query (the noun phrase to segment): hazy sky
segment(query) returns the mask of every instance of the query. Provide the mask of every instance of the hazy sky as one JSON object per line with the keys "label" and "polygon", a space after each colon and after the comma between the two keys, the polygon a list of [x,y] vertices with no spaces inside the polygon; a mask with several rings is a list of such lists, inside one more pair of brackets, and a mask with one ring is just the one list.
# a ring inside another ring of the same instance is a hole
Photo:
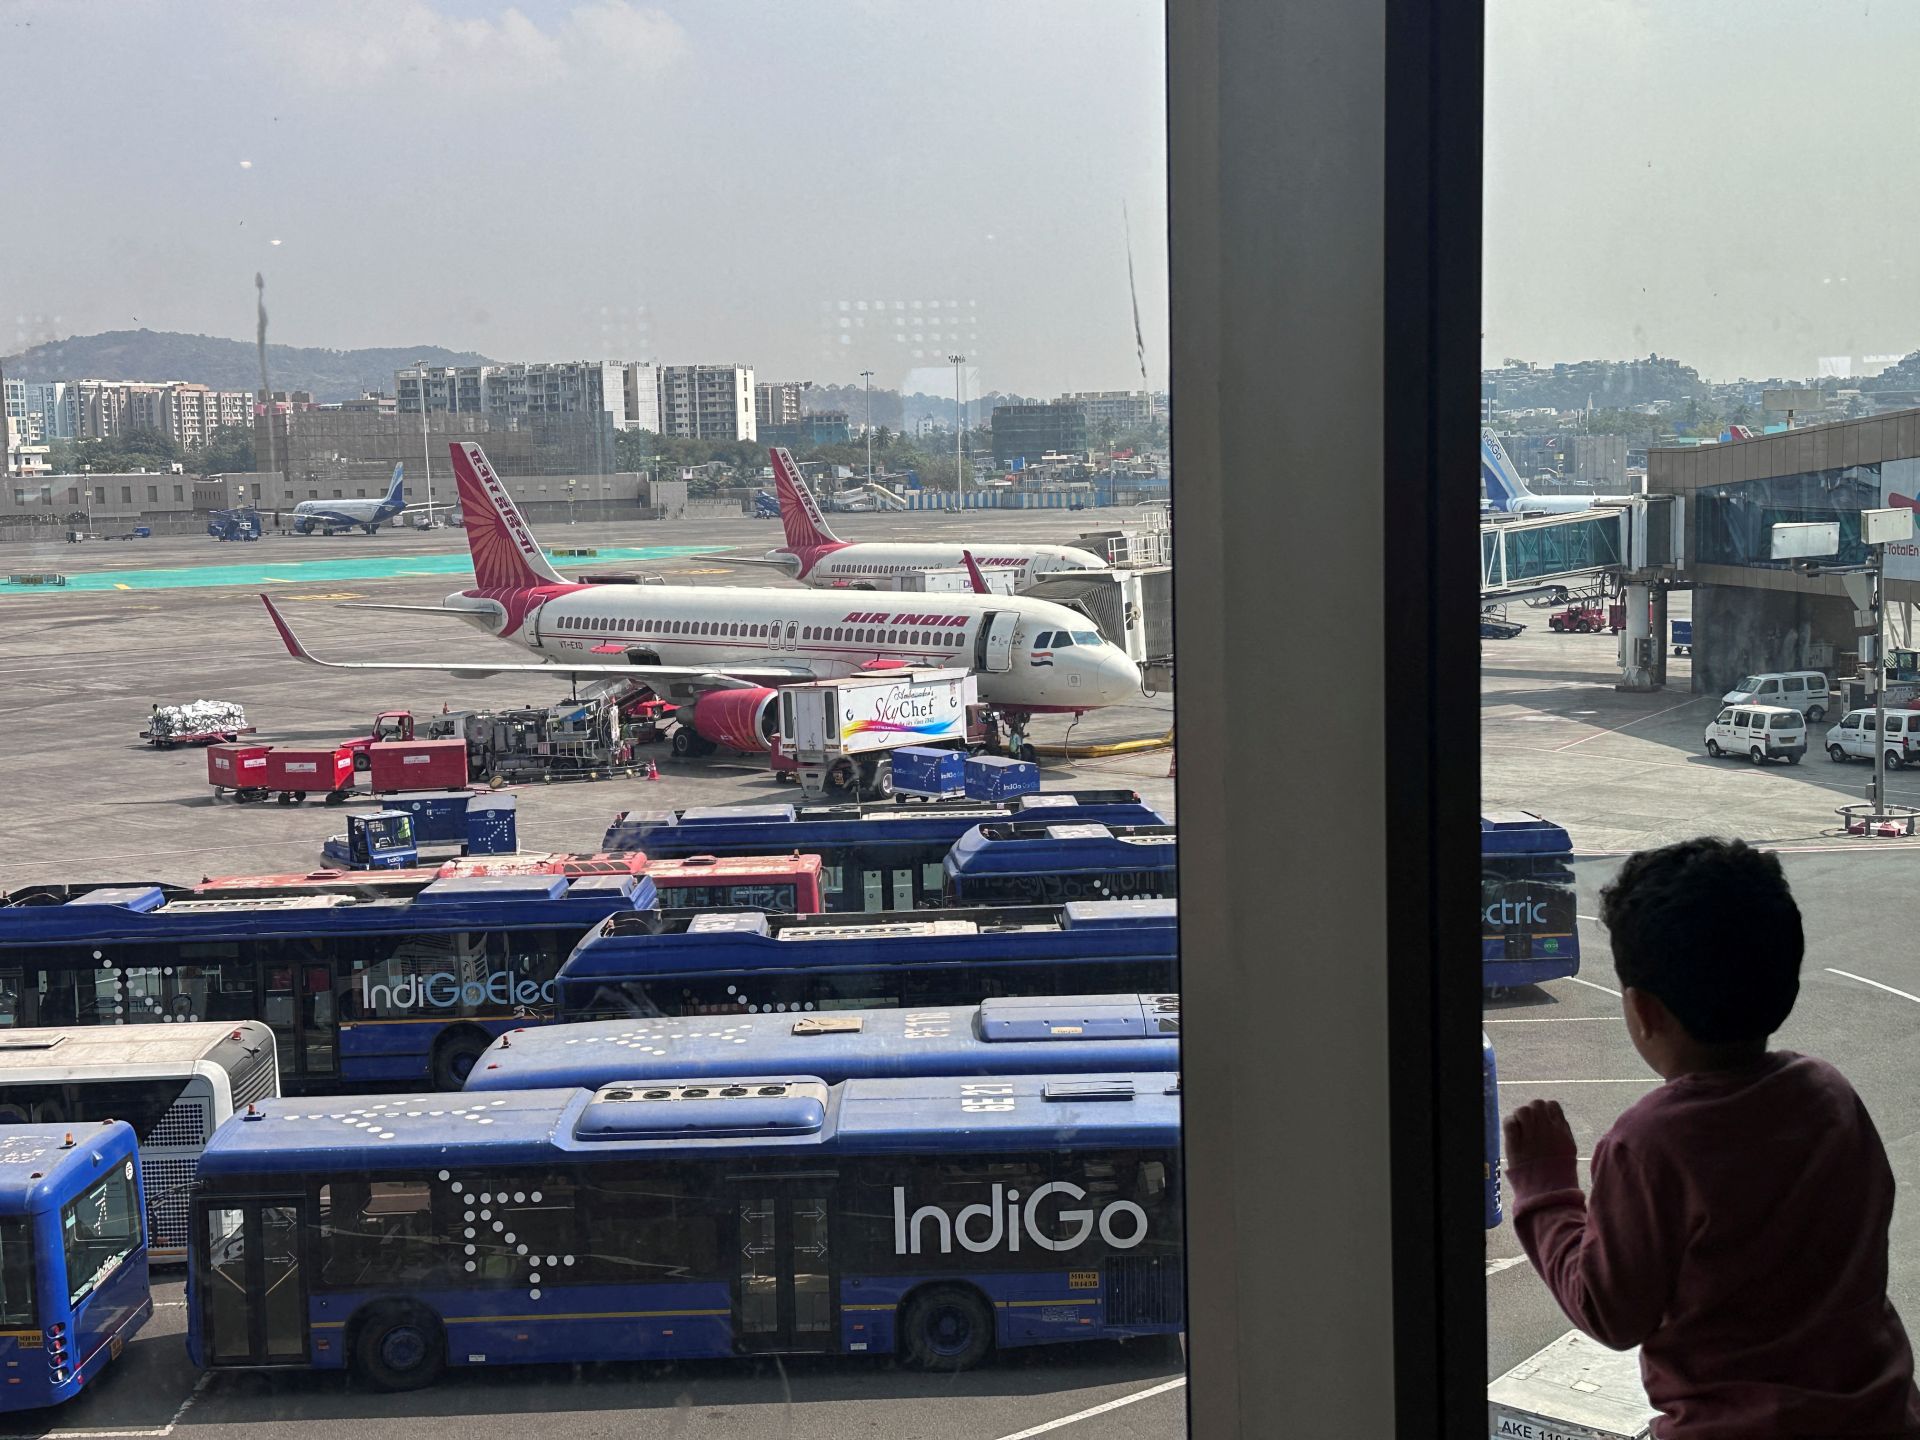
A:
{"label": "hazy sky", "polygon": [[1920,232],[1920,190],[1911,177],[1916,75],[1920,75],[1920,6],[1900,0],[1489,0],[1485,356],[1541,360],[1671,354],[1714,378],[1814,375],[1821,357],[1902,354],[1920,348],[1920,270],[1912,238]]}
{"label": "hazy sky", "polygon": [[[329,346],[439,343],[508,358],[596,357],[751,363],[771,377],[943,388],[955,348],[979,361],[968,387],[1045,391],[1137,385],[1121,211],[1129,208],[1151,383],[1166,377],[1163,50],[1160,8],[1146,0],[705,0],[649,6],[617,0],[355,0],[293,4],[208,0],[6,0],[0,7],[0,160],[12,186],[0,235],[0,351],[60,335],[137,325],[250,337],[254,270],[266,271],[274,340]],[[1865,0],[1489,0],[1486,341],[1488,360],[1676,355],[1714,377],[1814,374],[1824,357],[1877,357],[1920,348],[1920,188],[1907,176],[1920,4]]]}
{"label": "hazy sky", "polygon": [[0,354],[54,336],[142,326],[251,338],[254,271],[265,271],[272,340],[335,347],[437,343],[512,359],[604,358],[754,364],[762,378],[851,382],[871,367],[877,384],[950,389],[952,350],[979,361],[969,389],[1138,388],[1122,215],[1130,210],[1149,377],[1166,382],[1163,35],[1160,8],[1144,0],[807,0],[722,0],[644,5],[621,0],[361,0],[291,4],[198,0],[6,0],[0,7],[0,165],[9,179],[0,234]]}

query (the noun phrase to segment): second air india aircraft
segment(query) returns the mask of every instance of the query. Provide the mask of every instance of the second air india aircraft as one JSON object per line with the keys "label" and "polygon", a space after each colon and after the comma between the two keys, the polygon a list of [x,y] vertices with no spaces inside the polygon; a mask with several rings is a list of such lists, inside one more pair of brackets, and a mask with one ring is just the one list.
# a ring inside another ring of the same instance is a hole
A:
{"label": "second air india aircraft", "polygon": [[766,565],[815,588],[894,590],[899,574],[961,568],[965,551],[985,574],[1010,576],[1013,590],[1023,590],[1050,573],[1109,569],[1103,558],[1077,546],[983,541],[963,545],[951,542],[845,541],[834,535],[787,449],[774,447],[770,451],[786,544],[754,559],[732,555],[713,557],[737,564]]}
{"label": "second air india aircraft", "polygon": [[680,754],[714,749],[765,750],[775,727],[774,686],[912,666],[965,667],[977,672],[979,696],[1007,719],[1016,754],[1024,748],[1026,722],[1037,712],[1076,713],[1129,701],[1140,694],[1140,674],[1125,652],[1104,639],[1088,616],[1060,604],[1025,597],[972,594],[889,596],[779,588],[576,583],[556,573],[479,445],[457,441],[449,446],[476,577],[474,586],[447,596],[441,606],[375,606],[371,608],[456,617],[537,657],[519,662],[504,655],[442,661],[326,661],[308,651],[268,597],[262,597],[292,657],[307,663],[347,669],[436,671],[466,677],[535,673],[571,678],[641,680],[663,697],[681,701],[675,747]]}

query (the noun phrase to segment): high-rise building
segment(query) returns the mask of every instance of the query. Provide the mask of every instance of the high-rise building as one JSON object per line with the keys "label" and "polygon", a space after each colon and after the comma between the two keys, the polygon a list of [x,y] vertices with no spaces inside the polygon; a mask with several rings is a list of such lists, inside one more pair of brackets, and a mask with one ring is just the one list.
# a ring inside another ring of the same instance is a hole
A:
{"label": "high-rise building", "polygon": [[1036,461],[1044,454],[1084,452],[1087,448],[1088,424],[1086,413],[1078,403],[1057,403],[995,406],[990,414],[995,465],[1006,467],[1021,459]]}
{"label": "high-rise building", "polygon": [[650,362],[631,362],[624,366],[627,428],[655,433],[661,433],[660,388],[660,366]]}
{"label": "high-rise building", "polygon": [[629,428],[627,366],[603,360],[450,367],[417,367],[395,371],[396,410],[402,414],[434,413],[483,414],[503,420],[539,416],[606,414],[617,429]]}
{"label": "high-rise building", "polygon": [[1146,391],[1101,391],[1061,394],[1056,403],[1063,405],[1077,405],[1084,411],[1090,431],[1107,425],[1118,432],[1144,428],[1152,419],[1154,411],[1152,394]]}
{"label": "high-rise building", "polygon": [[760,443],[770,446],[803,447],[847,444],[852,436],[848,413],[841,411],[816,411],[804,415],[793,421],[768,425],[763,423],[758,426],[757,437]]}
{"label": "high-rise building", "polygon": [[808,386],[801,382],[757,383],[754,388],[756,426],[761,432],[772,426],[789,426],[798,424],[802,416],[801,397]]}
{"label": "high-rise building", "polygon": [[30,427],[35,427],[37,439],[47,441],[72,437],[64,402],[67,382],[25,382],[26,412]]}
{"label": "high-rise building", "polygon": [[751,367],[720,365],[661,366],[659,383],[661,433],[676,437],[750,441],[757,439],[754,372]]}
{"label": "high-rise building", "polygon": [[243,426],[251,424],[255,401],[250,391],[219,391],[198,383],[82,380],[38,387],[44,413],[60,415],[62,424],[52,435],[82,440],[101,439],[141,430],[163,434],[185,449],[204,445],[216,430],[224,426]]}

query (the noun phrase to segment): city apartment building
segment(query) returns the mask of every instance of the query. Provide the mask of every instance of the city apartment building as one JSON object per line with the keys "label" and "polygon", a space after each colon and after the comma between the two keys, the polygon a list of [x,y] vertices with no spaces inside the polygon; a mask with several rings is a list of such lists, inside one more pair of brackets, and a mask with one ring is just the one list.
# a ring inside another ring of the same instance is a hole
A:
{"label": "city apartment building", "polygon": [[1083,410],[1090,430],[1107,424],[1117,430],[1131,430],[1145,427],[1154,415],[1153,395],[1146,391],[1099,391],[1062,394],[1055,403],[1062,405],[1077,405]]}
{"label": "city apartment building", "polygon": [[759,437],[755,409],[755,384],[753,368],[725,365],[661,366],[660,371],[660,433],[675,437],[751,441]]}
{"label": "city apartment building", "polygon": [[1017,460],[1036,462],[1044,455],[1084,453],[1088,443],[1088,416],[1078,403],[1063,403],[995,406],[990,414],[994,463],[1004,469]]}
{"label": "city apartment building", "polygon": [[163,434],[182,447],[195,448],[205,444],[214,431],[224,426],[243,426],[251,424],[255,399],[250,391],[225,391],[190,382],[134,382],[86,379],[39,387],[43,397],[56,390],[63,424],[54,435],[81,440],[101,439],[143,429]]}
{"label": "city apartment building", "polygon": [[802,417],[801,398],[807,386],[800,382],[771,382],[756,384],[754,388],[756,425],[763,433],[768,427],[797,425]]}
{"label": "city apartment building", "polygon": [[401,414],[483,414],[501,421],[540,416],[606,414],[617,429],[629,428],[627,366],[603,360],[402,369],[395,373],[396,411]]}

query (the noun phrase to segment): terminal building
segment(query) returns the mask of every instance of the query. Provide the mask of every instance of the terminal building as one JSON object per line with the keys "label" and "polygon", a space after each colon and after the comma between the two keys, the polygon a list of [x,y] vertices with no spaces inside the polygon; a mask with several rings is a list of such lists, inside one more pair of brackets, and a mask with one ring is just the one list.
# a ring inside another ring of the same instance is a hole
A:
{"label": "terminal building", "polygon": [[[1792,562],[1771,560],[1771,526],[1781,522],[1838,522],[1842,547],[1832,564],[1857,564],[1867,557],[1860,540],[1860,510],[1915,504],[1920,492],[1920,408],[1682,449],[1653,449],[1648,458],[1649,493],[1679,496],[1684,514],[1684,563],[1677,580],[1692,587],[1694,693],[1722,693],[1746,673],[1795,668],[1819,668],[1838,678],[1852,676],[1859,658],[1853,607],[1838,576],[1806,576]],[[1889,644],[1910,645],[1912,606],[1920,600],[1920,542],[1886,547]]]}

